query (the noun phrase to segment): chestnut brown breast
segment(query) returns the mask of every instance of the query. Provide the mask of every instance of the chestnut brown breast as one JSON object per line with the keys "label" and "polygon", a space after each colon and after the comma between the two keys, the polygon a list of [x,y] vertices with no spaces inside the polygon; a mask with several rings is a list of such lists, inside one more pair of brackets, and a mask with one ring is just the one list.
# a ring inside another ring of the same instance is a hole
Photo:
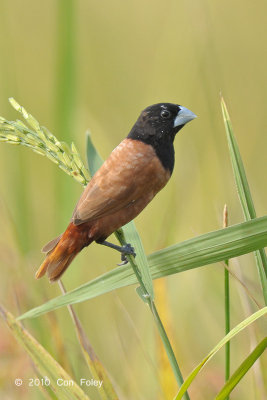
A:
{"label": "chestnut brown breast", "polygon": [[72,222],[76,225],[85,224],[86,227],[90,224],[89,237],[94,240],[103,240],[117,229],[136,217],[153,198],[166,184],[170,177],[170,172],[163,167],[152,146],[137,140],[128,139],[124,139],[114,150],[94,176],[85,189],[74,211],[72,218]]}

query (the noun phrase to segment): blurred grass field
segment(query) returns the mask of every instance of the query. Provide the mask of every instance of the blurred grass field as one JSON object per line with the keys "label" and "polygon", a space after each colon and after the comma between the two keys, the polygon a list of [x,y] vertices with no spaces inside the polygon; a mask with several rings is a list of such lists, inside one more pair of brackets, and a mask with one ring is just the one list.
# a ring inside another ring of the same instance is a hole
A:
{"label": "blurred grass field", "polygon": [[[235,188],[221,113],[219,95],[221,91],[227,102],[249,181],[258,216],[265,215],[267,191],[265,181],[267,137],[266,133],[267,51],[266,39],[267,7],[265,2],[164,1],[73,1],[42,2],[0,0],[1,25],[0,46],[0,115],[10,119],[17,117],[8,102],[8,97],[13,96],[44,125],[61,140],[75,142],[81,153],[85,155],[85,131],[89,128],[96,146],[103,158],[127,135],[141,110],[150,104],[166,101],[185,105],[199,117],[180,132],[175,141],[176,163],[173,177],[167,186],[135,221],[147,254],[158,249],[221,227],[223,206],[228,203],[230,225],[244,220]],[[41,247],[65,228],[82,188],[47,159],[23,148],[0,143],[0,301],[16,315],[60,294],[59,286],[49,284],[46,279],[36,282],[33,274],[42,260]],[[149,399],[173,398],[176,392],[175,382],[169,382],[167,389],[161,388],[159,375],[163,364],[156,332],[151,317],[131,286],[74,306],[94,348],[115,382],[119,397],[123,399]],[[156,282],[156,302],[168,305],[166,326],[184,376],[202,359],[224,334],[224,271],[222,265],[217,264],[165,278]],[[25,323],[32,333],[74,378],[87,377],[88,369],[83,360],[67,310],[60,310]],[[38,388],[14,387],[15,377],[33,377],[34,373],[29,359],[0,321],[0,399],[44,399]],[[70,290],[116,266],[118,254],[94,244],[80,254],[64,277],[66,288]],[[192,399],[203,400],[213,398],[224,382],[224,356],[222,351],[207,366],[191,388]],[[254,258],[250,254],[230,263],[234,271],[242,270],[242,279],[262,305]],[[235,325],[252,311],[244,306],[238,283],[231,278],[231,326]],[[241,333],[232,343],[231,370],[235,370],[249,351],[249,330]],[[232,399],[262,399],[255,387],[254,375],[251,370],[232,394]],[[258,339],[266,327],[261,320],[254,329]],[[98,398],[97,390],[88,392],[92,398]],[[266,370],[266,359],[261,361]]]}

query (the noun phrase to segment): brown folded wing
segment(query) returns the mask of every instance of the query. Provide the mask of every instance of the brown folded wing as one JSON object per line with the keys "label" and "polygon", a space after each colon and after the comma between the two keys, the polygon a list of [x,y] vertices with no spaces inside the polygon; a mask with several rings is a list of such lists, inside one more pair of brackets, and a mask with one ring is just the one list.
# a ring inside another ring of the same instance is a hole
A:
{"label": "brown folded wing", "polygon": [[136,201],[146,193],[151,193],[156,194],[167,182],[169,175],[162,167],[152,147],[139,141],[128,139],[124,139],[113,151],[109,157],[97,172],[87,186],[78,202],[73,214],[72,220],[75,225],[90,221],[112,214]]}

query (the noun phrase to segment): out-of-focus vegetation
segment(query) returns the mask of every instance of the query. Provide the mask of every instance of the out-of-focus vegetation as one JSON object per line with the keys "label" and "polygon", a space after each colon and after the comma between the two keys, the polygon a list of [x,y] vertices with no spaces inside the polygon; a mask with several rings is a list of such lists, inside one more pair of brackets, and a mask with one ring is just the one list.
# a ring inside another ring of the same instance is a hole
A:
{"label": "out-of-focus vegetation", "polygon": [[[264,2],[164,1],[70,1],[45,2],[1,0],[0,71],[0,114],[10,119],[16,118],[6,99],[12,95],[62,141],[75,142],[81,153],[85,153],[85,130],[90,128],[96,147],[104,158],[127,134],[141,110],[148,105],[162,101],[176,102],[188,107],[198,115],[198,119],[184,128],[175,140],[176,162],[173,176],[167,187],[137,219],[136,223],[147,253],[211,230],[221,229],[223,205],[227,202],[229,213],[229,225],[244,220],[235,188],[220,109],[219,92],[223,93],[229,108],[258,216],[265,215],[267,191],[265,183],[267,138],[266,132],[266,72],[267,68],[266,31],[267,7]],[[65,228],[82,187],[47,160],[20,146],[15,147],[0,142],[0,302],[17,315],[61,293],[58,288],[45,280],[35,281],[34,272],[42,260],[39,248]],[[119,398],[129,399],[172,398],[176,392],[175,382],[161,379],[167,369],[150,315],[131,286],[74,306],[90,341],[115,382]],[[184,376],[188,374],[224,335],[224,272],[222,264],[215,264],[168,277],[156,283],[156,299]],[[72,376],[78,379],[88,376],[88,369],[82,357],[67,310],[61,309],[53,313],[25,322],[29,330]],[[28,358],[0,322],[0,398],[43,399],[37,388],[29,388],[26,384],[19,388],[13,384],[16,377],[27,379],[34,376],[34,371]],[[78,257],[64,277],[66,288],[70,290],[113,268],[119,260],[116,253],[93,244]],[[219,353],[197,379],[190,392],[193,399],[213,398],[224,384],[224,353]],[[262,337],[266,325],[260,319],[251,331],[246,330],[233,340],[231,348],[231,370],[235,371]],[[261,304],[260,287],[254,259],[249,255],[230,262],[230,266]],[[266,371],[266,359],[257,373],[250,371],[233,393],[233,399],[261,398]],[[231,276],[231,327],[256,310],[236,280]],[[88,392],[94,400],[99,395],[96,389]]]}

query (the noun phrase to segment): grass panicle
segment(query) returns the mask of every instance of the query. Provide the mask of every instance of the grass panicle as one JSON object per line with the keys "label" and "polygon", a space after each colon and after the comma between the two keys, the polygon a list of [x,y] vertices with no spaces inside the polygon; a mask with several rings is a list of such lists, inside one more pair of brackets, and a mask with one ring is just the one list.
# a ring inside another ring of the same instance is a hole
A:
{"label": "grass panicle", "polygon": [[9,121],[2,117],[0,117],[0,141],[2,141],[10,144],[21,145],[28,147],[38,154],[45,156],[56,164],[66,173],[71,176],[77,181],[84,186],[89,182],[89,174],[75,145],[71,144],[71,148],[64,142],[59,141],[48,129],[40,125],[36,119],[30,114],[11,97],[9,100],[14,109],[20,113],[28,125],[19,120],[13,121]]}

